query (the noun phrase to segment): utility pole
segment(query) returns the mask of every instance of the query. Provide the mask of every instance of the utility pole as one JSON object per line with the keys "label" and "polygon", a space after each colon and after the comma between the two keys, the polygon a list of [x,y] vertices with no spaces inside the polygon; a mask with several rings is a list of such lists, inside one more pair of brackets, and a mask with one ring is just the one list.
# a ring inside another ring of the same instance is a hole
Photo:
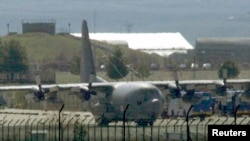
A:
{"label": "utility pole", "polygon": [[69,29],[68,30],[70,31],[68,31],[70,35],[71,31],[71,26],[70,28],[71,24],[72,23],[68,23],[68,27]]}
{"label": "utility pole", "polygon": [[9,35],[9,23],[7,23],[7,35]]}

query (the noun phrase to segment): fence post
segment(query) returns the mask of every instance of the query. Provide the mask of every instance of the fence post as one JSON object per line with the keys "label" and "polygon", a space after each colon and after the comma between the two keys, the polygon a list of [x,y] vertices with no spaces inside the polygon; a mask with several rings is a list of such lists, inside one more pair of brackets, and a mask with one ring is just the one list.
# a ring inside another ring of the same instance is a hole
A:
{"label": "fence post", "polygon": [[[67,138],[69,141],[69,125],[71,121],[73,118],[73,117],[68,121],[67,126]],[[63,138],[63,135],[62,136]]]}
{"label": "fence post", "polygon": [[212,119],[209,119],[207,123],[205,124],[204,129],[205,127],[204,132],[204,141],[206,141],[207,138],[206,137],[207,133],[206,135],[206,130],[208,125],[211,120],[212,122]]}
{"label": "fence post", "polygon": [[87,131],[88,137],[88,141],[90,141],[89,134],[89,126],[90,122],[95,118],[93,117],[88,123],[88,133]]}
{"label": "fence post", "polygon": [[5,121],[6,116],[5,115],[3,119],[2,130],[2,141],[4,141],[4,124],[8,121]]}
{"label": "fence post", "polygon": [[174,125],[174,134],[176,131],[176,125],[179,121],[181,119],[177,119]]}
{"label": "fence post", "polygon": [[163,124],[164,119],[161,119],[163,120],[159,123],[158,128],[158,141],[160,140],[160,129],[162,122]]}
{"label": "fence post", "polygon": [[27,128],[26,125],[28,124],[30,116],[29,114],[29,117],[28,117],[26,122],[25,123],[24,128],[25,126],[25,138],[24,136],[25,139],[24,140],[26,141],[27,133],[26,135],[27,131],[26,132]]}
{"label": "fence post", "polygon": [[65,118],[60,122],[61,124],[61,140],[63,140],[63,134],[64,136],[63,132],[64,134],[64,129],[66,128],[63,128],[63,124],[66,120],[66,118]]}
{"label": "fence post", "polygon": [[22,124],[25,120],[24,118],[20,123],[18,136],[19,140],[21,140],[20,132],[21,128],[20,130]]}
{"label": "fence post", "polygon": [[83,130],[81,128],[83,128],[83,123],[87,118],[86,116],[81,122],[81,124],[80,130]]}
{"label": "fence post", "polygon": [[135,124],[136,130],[136,141],[138,140],[138,124]]}
{"label": "fence post", "polygon": [[182,140],[183,136],[182,128],[185,122],[185,120],[182,121],[184,122],[180,125],[181,127],[180,128],[181,138]]}
{"label": "fence post", "polygon": [[51,139],[50,135],[51,131],[50,132],[51,124],[54,120],[53,118],[49,123],[48,127],[49,125],[49,132],[48,130],[49,136],[49,141],[50,141],[50,137]]}
{"label": "fence post", "polygon": [[59,117],[58,126],[59,132],[58,130],[59,134],[58,137],[59,135],[59,141],[61,141],[61,123],[60,119],[61,115],[60,117],[62,111],[64,107],[64,104],[63,104],[59,111]]}
{"label": "fence post", "polygon": [[128,133],[128,140],[130,141],[130,132],[131,122],[129,123],[128,121],[128,127],[127,125],[128,129],[127,127],[128,131],[127,130]]}
{"label": "fence post", "polygon": [[143,126],[143,141],[145,141],[145,126]]}
{"label": "fence post", "polygon": [[[43,123],[42,121],[43,126],[42,124],[42,130],[45,131],[45,128],[44,127],[47,120],[46,118]],[[43,141],[45,140],[43,135]],[[46,134],[47,134],[47,133],[46,132]]]}
{"label": "fence post", "polygon": [[237,116],[237,112],[240,106],[241,105],[238,105],[235,110],[234,113],[234,122],[236,126],[236,122],[237,118],[236,120]]}
{"label": "fence post", "polygon": [[126,107],[123,112],[123,141],[125,141],[126,136],[125,135],[125,126],[126,119],[125,115],[126,117],[126,112],[129,106],[129,104],[127,104]]}
{"label": "fence post", "polygon": [[196,126],[196,141],[198,141],[198,128],[201,122],[200,119],[198,123]]}
{"label": "fence post", "polygon": [[107,128],[107,140],[109,140],[109,125],[105,128]]}
{"label": "fence post", "polygon": [[191,137],[190,136],[189,122],[189,113],[193,107],[193,106],[192,104],[188,110],[187,114],[186,115],[187,129],[187,141],[192,141]]}
{"label": "fence post", "polygon": [[34,119],[31,124],[31,130],[30,134],[31,140],[32,141],[32,137],[31,136],[33,135],[31,134],[33,129],[33,124],[35,120],[36,122],[36,119]]}
{"label": "fence post", "polygon": [[13,120],[14,119],[11,119],[8,124],[7,129],[8,127],[7,139],[8,141],[9,139],[9,126]]}
{"label": "fence post", "polygon": [[116,132],[117,124],[117,120],[115,123],[115,134],[114,132],[115,136],[115,141],[116,141],[116,136],[117,130]]}
{"label": "fence post", "polygon": [[16,133],[15,129],[16,125],[19,121],[21,119],[18,119],[14,124],[14,128],[13,126],[14,129],[13,130],[14,140],[16,140],[15,131]]}
{"label": "fence post", "polygon": [[165,130],[166,134],[166,138],[168,141],[168,132],[167,128],[168,124],[173,120],[171,118],[166,124],[166,128],[165,126],[166,132]]}
{"label": "fence post", "polygon": [[39,137],[38,128],[39,124],[42,120],[41,118],[37,123],[36,133],[37,139],[38,141]]}
{"label": "fence post", "polygon": [[150,135],[151,133],[150,140],[151,141],[153,141],[153,125],[150,125],[151,131]]}
{"label": "fence post", "polygon": [[94,125],[94,141],[96,141],[96,123],[98,123],[98,121],[102,119],[98,118],[100,119],[96,120],[96,122]]}

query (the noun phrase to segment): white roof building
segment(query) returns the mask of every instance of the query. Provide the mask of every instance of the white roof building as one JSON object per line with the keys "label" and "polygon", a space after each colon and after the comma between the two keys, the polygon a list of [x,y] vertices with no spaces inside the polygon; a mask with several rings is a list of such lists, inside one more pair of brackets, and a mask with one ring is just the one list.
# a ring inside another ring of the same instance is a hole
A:
{"label": "white roof building", "polygon": [[[149,53],[154,53],[158,54],[162,56],[168,56],[171,54],[176,52],[185,53],[189,50],[194,49],[194,47],[178,32],[174,33],[89,33],[89,35],[90,39],[94,40],[103,41],[113,44],[127,44],[129,48],[137,50],[140,50]],[[72,33],[72,35],[77,37],[81,37],[81,33]]]}

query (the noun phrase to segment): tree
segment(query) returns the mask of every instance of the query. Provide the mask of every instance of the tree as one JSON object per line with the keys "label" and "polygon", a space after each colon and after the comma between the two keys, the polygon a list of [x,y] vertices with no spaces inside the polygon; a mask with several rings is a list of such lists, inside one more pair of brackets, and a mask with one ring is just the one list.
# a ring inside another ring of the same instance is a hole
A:
{"label": "tree", "polygon": [[230,61],[225,61],[220,67],[218,71],[218,76],[219,78],[223,78],[223,74],[223,70],[225,69],[227,70],[227,74],[225,74],[224,75],[226,75],[227,78],[236,78],[239,74],[240,72],[238,68],[234,62]]}
{"label": "tree", "polygon": [[2,52],[0,55],[0,67],[1,72],[4,72],[10,74],[10,79],[13,80],[14,78],[14,73],[19,73],[26,72],[28,68],[27,57],[27,55],[25,49],[18,41],[12,40],[10,41],[5,43],[1,43],[0,46],[1,49],[0,50]]}
{"label": "tree", "polygon": [[124,61],[122,57],[123,54],[121,49],[117,47],[116,46],[114,53],[108,57],[108,61],[106,67],[106,71],[108,76],[112,79],[118,80],[119,79],[125,77],[128,73],[129,72],[128,69],[124,63]]}
{"label": "tree", "polygon": [[135,73],[135,76],[140,78],[144,78],[142,79],[149,77],[150,73],[150,71],[149,64],[145,63],[140,64],[137,68],[135,68],[137,73]]}

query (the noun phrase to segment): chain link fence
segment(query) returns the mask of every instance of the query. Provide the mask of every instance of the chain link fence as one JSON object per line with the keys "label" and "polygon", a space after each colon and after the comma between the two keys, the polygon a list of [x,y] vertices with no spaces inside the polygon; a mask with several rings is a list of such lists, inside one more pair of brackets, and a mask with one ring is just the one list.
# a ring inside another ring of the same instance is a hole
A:
{"label": "chain link fence", "polygon": [[142,127],[133,122],[126,122],[124,125],[123,122],[114,122],[109,124],[109,126],[99,126],[97,120],[88,112],[71,112],[63,111],[60,115],[61,117],[59,122],[59,115],[58,111],[28,111],[19,110],[19,112],[8,110],[1,110],[0,117],[0,140],[5,141],[79,141],[128,141],[177,141],[187,140],[187,126],[191,130],[189,135],[193,141],[207,141],[207,129],[208,125],[213,124],[223,125],[230,124],[235,124],[235,120],[240,125],[248,125],[250,122],[250,117],[238,117],[237,120],[232,117],[208,117],[204,119],[196,118],[190,118],[188,126],[185,118],[178,118],[160,119],[156,120],[153,126]]}

